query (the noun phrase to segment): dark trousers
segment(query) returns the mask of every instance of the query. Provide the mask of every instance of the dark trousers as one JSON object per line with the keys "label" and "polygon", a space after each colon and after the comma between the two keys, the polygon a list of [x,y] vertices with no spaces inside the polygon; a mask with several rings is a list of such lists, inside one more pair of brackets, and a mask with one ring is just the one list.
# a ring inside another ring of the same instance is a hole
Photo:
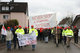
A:
{"label": "dark trousers", "polygon": [[50,36],[50,40],[53,40],[54,39],[54,35],[52,33]]}
{"label": "dark trousers", "polygon": [[16,48],[17,44],[17,38],[15,39],[13,39],[14,46],[14,50]]}
{"label": "dark trousers", "polygon": [[53,37],[54,35],[53,40],[55,44],[56,42],[56,36],[54,34]]}
{"label": "dark trousers", "polygon": [[6,36],[5,35],[1,35],[1,41],[3,44],[6,40]]}
{"label": "dark trousers", "polygon": [[37,40],[41,40],[40,34],[38,34]]}
{"label": "dark trousers", "polygon": [[44,35],[42,34],[40,34],[40,40],[44,41],[42,40],[44,40]]}
{"label": "dark trousers", "polygon": [[52,36],[54,35],[50,34],[49,35],[49,41],[52,40]]}
{"label": "dark trousers", "polygon": [[63,36],[63,41],[65,45],[66,43],[66,36]]}
{"label": "dark trousers", "polygon": [[62,34],[60,34],[60,40],[59,40],[61,44],[62,40]]}
{"label": "dark trousers", "polygon": [[36,45],[32,45],[32,49],[35,49]]}
{"label": "dark trousers", "polygon": [[74,43],[78,44],[78,35],[74,35]]}
{"label": "dark trousers", "polygon": [[11,41],[7,41],[7,49],[11,49]]}

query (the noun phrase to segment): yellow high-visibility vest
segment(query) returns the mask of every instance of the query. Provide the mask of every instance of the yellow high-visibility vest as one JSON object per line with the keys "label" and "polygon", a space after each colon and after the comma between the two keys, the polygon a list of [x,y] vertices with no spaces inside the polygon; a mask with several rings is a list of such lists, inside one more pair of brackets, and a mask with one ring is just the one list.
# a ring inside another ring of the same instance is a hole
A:
{"label": "yellow high-visibility vest", "polygon": [[24,29],[21,28],[21,29],[18,28],[15,32],[16,34],[19,33],[24,35]]}
{"label": "yellow high-visibility vest", "polygon": [[29,34],[33,32],[31,31],[35,31],[37,37],[38,35],[38,31],[37,30],[33,28],[34,29],[29,29]]}
{"label": "yellow high-visibility vest", "polygon": [[67,31],[63,29],[62,34],[62,36],[65,36],[65,31]]}
{"label": "yellow high-visibility vest", "polygon": [[69,35],[73,36],[73,32],[70,28],[70,31],[68,28],[65,33],[67,33],[64,35],[68,36]]}
{"label": "yellow high-visibility vest", "polygon": [[51,34],[53,34],[54,30],[53,32],[53,28],[51,31]]}

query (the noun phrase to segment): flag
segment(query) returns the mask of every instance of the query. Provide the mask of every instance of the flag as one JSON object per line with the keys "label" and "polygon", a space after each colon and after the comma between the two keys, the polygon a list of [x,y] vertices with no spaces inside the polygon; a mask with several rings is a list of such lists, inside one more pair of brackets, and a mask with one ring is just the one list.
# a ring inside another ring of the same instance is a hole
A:
{"label": "flag", "polygon": [[7,32],[3,24],[1,31],[2,36],[3,35],[7,35]]}

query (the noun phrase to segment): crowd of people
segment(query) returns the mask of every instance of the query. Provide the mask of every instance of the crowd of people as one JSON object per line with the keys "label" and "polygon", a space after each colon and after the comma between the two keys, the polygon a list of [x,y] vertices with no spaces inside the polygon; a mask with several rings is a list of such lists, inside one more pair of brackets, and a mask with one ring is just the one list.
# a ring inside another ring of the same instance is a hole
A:
{"label": "crowd of people", "polygon": [[[13,41],[14,50],[15,49],[17,48],[17,45],[20,50],[21,48],[22,50],[23,46],[19,46],[19,43],[17,37],[17,33],[24,35],[25,34],[29,34],[33,32],[33,30],[36,34],[38,42],[39,41],[45,41],[43,42],[47,43],[52,40],[53,40],[53,41],[56,45],[57,47],[60,43],[64,43],[63,44],[68,46],[66,47],[70,47],[70,42],[73,37],[74,39],[74,43],[78,44],[78,30],[76,26],[73,27],[73,28],[69,26],[70,27],[59,27],[59,26],[52,28],[36,28],[38,29],[34,28],[33,24],[31,27],[32,28],[26,27],[24,29],[20,26],[16,27],[18,26],[14,26],[13,28],[9,27],[7,27],[7,34],[5,35],[2,34],[2,42],[5,42],[6,40],[7,45],[6,43],[7,47],[7,50],[11,50],[11,45]],[[36,45],[35,44],[33,46],[32,44],[32,49],[34,52]],[[25,47],[26,47],[26,46],[25,45]]]}
{"label": "crowd of people", "polygon": [[[36,36],[38,36],[38,33],[36,29],[35,30],[33,25],[32,25],[30,30],[28,27],[22,28],[22,26],[17,26],[19,27],[15,26],[13,28],[9,27],[7,27],[7,30],[5,31],[7,31],[5,35],[3,34],[5,33],[1,34],[2,38],[0,39],[2,39],[2,43],[5,43],[6,41],[7,49],[7,50],[11,50],[11,48],[12,42],[15,50],[17,47],[17,45],[20,50],[21,48],[22,50],[23,46],[20,46],[19,43],[17,36],[17,34],[23,34],[21,35],[28,34],[29,34],[33,32],[33,31],[36,32]],[[35,50],[36,45],[32,45],[32,50]],[[6,29],[4,27],[4,26],[2,28]],[[25,46],[26,48],[26,45]]]}
{"label": "crowd of people", "polygon": [[46,43],[48,43],[48,41],[53,40],[54,42],[54,44],[55,42],[57,47],[60,43],[64,43],[63,44],[68,46],[66,47],[70,47],[70,43],[71,39],[74,39],[74,43],[78,44],[78,30],[76,26],[73,27],[73,28],[69,26],[70,27],[62,27],[56,26],[58,27],[50,28],[42,28],[38,29],[39,35],[38,36],[38,40],[42,40]]}

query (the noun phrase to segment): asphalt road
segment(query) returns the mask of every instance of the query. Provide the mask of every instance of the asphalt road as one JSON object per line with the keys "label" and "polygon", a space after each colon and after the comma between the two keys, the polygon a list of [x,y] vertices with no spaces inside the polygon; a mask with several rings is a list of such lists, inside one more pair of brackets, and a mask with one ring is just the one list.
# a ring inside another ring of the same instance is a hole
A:
{"label": "asphalt road", "polygon": [[59,47],[55,47],[57,46],[51,41],[49,43],[45,43],[40,41],[39,40],[35,51],[32,51],[32,50],[31,46],[24,47],[22,50],[17,49],[13,49],[13,47],[11,51],[7,51],[5,47],[2,49],[0,49],[0,53],[80,53],[80,49],[73,44],[71,44],[70,48],[68,48],[65,46],[61,44],[59,44]]}

